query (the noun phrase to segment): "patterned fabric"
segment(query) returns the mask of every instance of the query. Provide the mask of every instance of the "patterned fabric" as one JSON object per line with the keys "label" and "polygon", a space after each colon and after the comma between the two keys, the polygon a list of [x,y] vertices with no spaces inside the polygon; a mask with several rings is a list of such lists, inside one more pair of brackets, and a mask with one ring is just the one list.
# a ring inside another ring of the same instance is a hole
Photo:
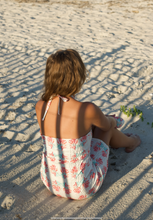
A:
{"label": "patterned fabric", "polygon": [[105,143],[98,139],[92,138],[92,130],[86,135],[77,139],[65,139],[53,138],[46,136],[42,135],[43,143],[44,147],[43,150],[41,166],[41,178],[44,183],[49,190],[54,194],[58,196],[74,199],[84,199],[94,194],[98,191],[102,184],[106,174],[108,168],[108,164],[109,148]]}
{"label": "patterned fabric", "polygon": [[116,126],[116,128],[120,128],[124,123],[124,120],[120,117],[115,116],[115,114],[111,115],[105,115],[107,116],[111,117],[110,116],[115,118],[117,123]]}
{"label": "patterned fabric", "polygon": [[117,123],[116,128],[120,128],[124,123],[124,120],[120,117],[118,117],[114,116],[115,120],[116,118]]}
{"label": "patterned fabric", "polygon": [[[43,151],[41,165],[41,178],[46,187],[54,194],[58,196],[78,200],[87,198],[90,196],[95,194],[100,188],[107,172],[108,166],[109,147],[102,141],[98,139],[92,137],[92,130],[86,135],[76,139],[63,139],[48,137],[50,136],[41,135],[43,140]],[[47,112],[51,103],[51,99],[47,105],[45,113],[43,119],[44,120]],[[64,97],[59,97],[63,100]],[[66,99],[63,101],[67,101]]]}

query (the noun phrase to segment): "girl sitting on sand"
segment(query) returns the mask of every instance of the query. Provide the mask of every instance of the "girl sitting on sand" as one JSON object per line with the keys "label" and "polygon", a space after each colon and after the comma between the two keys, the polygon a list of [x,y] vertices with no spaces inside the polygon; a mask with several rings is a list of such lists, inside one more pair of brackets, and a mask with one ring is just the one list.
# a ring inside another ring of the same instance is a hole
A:
{"label": "girl sitting on sand", "polygon": [[70,49],[66,50],[60,50],[53,54],[47,59],[44,84],[45,90],[41,100],[36,103],[36,110],[37,118],[40,128],[41,134],[43,141],[43,150],[41,166],[41,179],[48,189],[54,194],[58,196],[74,199],[84,199],[96,193],[100,188],[107,172],[108,166],[109,146],[116,148],[124,147],[126,152],[132,152],[140,143],[140,138],[136,135],[127,136],[118,130],[117,128],[122,122],[121,118],[116,118],[109,116],[105,116],[100,109],[94,104],[90,102],[80,102],[76,100],[74,96],[79,92],[86,78],[86,68],[80,56],[77,51]]}

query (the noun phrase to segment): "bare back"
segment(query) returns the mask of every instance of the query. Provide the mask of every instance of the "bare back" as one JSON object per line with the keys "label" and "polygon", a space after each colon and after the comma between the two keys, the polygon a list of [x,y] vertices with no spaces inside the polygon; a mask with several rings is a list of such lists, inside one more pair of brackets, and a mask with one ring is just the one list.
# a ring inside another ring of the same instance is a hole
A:
{"label": "bare back", "polygon": [[52,101],[44,121],[42,121],[43,115],[44,115],[47,104],[47,103],[41,100],[37,102],[36,107],[37,118],[40,128],[42,134],[48,136],[58,138],[79,138],[87,134],[91,129],[91,120],[89,116],[88,118],[88,104],[90,103],[81,103],[70,97],[68,101],[64,103],[61,99],[60,102],[60,113],[58,116],[58,111],[59,97],[55,97]]}

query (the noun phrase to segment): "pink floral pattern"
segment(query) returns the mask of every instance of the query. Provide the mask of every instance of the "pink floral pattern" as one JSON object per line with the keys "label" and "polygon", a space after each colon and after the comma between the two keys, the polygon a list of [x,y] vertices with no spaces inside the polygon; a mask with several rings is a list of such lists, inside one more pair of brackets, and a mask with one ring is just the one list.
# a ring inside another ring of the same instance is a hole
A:
{"label": "pink floral pattern", "polygon": [[91,171],[90,177],[90,181],[91,180],[95,178],[95,173]]}
{"label": "pink floral pattern", "polygon": [[97,158],[96,160],[99,164],[103,164],[103,162],[102,158]]}
{"label": "pink floral pattern", "polygon": [[41,178],[44,183],[49,190],[56,195],[61,197],[65,197],[71,199],[76,199],[81,200],[93,195],[98,191],[102,184],[107,172],[108,166],[108,161],[109,149],[107,145],[98,139],[92,138],[92,133],[91,130],[88,134],[78,139],[63,139],[53,138],[46,136],[42,136],[44,148],[43,149],[42,159],[41,166]]}
{"label": "pink floral pattern", "polygon": [[73,179],[74,177],[75,179],[78,172],[78,170],[76,166],[74,166],[71,171]]}
{"label": "pink floral pattern", "polygon": [[80,194],[81,190],[81,187],[78,187],[78,185],[75,181],[75,184],[73,186],[73,191],[78,194]]}
{"label": "pink floral pattern", "polygon": [[62,167],[61,170],[61,172],[65,180],[68,176],[68,172],[69,173],[68,169],[67,169],[64,167]]}
{"label": "pink floral pattern", "polygon": [[66,194],[70,194],[71,192],[70,186],[66,183],[64,185],[63,191],[64,190]]}
{"label": "pink floral pattern", "polygon": [[51,173],[52,173],[55,177],[58,170],[55,165],[51,165],[50,168]]}
{"label": "pink floral pattern", "polygon": [[89,186],[89,180],[86,178],[84,178],[83,186],[86,188],[90,187]]}
{"label": "pink floral pattern", "polygon": [[60,190],[60,185],[59,187],[56,180],[52,182],[52,186],[55,191],[59,192]]}

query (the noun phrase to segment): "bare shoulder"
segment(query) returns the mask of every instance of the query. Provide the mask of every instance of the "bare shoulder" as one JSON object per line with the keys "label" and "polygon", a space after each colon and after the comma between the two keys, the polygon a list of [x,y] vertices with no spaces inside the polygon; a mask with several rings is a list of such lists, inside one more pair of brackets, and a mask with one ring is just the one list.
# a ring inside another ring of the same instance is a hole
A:
{"label": "bare shoulder", "polygon": [[36,111],[41,109],[44,104],[44,101],[42,100],[40,100],[36,103],[35,108]]}
{"label": "bare shoulder", "polygon": [[93,112],[97,111],[98,105],[97,107],[94,103],[90,102],[84,102],[84,106],[86,107],[87,111],[87,112],[91,113],[95,113]]}
{"label": "bare shoulder", "polygon": [[96,114],[97,110],[98,107],[93,103],[91,102],[83,102],[82,105],[83,110],[85,113],[86,117],[91,118]]}
{"label": "bare shoulder", "polygon": [[85,103],[84,104],[84,105],[86,109],[85,111],[85,115],[86,119],[90,121],[92,125],[94,125],[102,129],[103,130],[108,130],[110,126],[110,124],[107,118],[103,113],[99,107],[93,103],[87,102]]}
{"label": "bare shoulder", "polygon": [[[77,104],[80,110],[86,118],[93,118],[97,117],[95,118],[102,116],[103,114],[101,110],[98,106],[91,102],[80,102],[75,100],[76,104],[76,106]],[[74,104],[73,106],[75,106]]]}
{"label": "bare shoulder", "polygon": [[45,110],[46,103],[42,100],[40,100],[36,103],[35,108],[35,112],[36,110],[37,119],[40,127],[41,121],[41,120],[43,113]]}
{"label": "bare shoulder", "polygon": [[37,115],[37,117],[41,115],[45,110],[46,106],[46,104],[43,100],[39,100],[36,104],[35,106],[35,110]]}

